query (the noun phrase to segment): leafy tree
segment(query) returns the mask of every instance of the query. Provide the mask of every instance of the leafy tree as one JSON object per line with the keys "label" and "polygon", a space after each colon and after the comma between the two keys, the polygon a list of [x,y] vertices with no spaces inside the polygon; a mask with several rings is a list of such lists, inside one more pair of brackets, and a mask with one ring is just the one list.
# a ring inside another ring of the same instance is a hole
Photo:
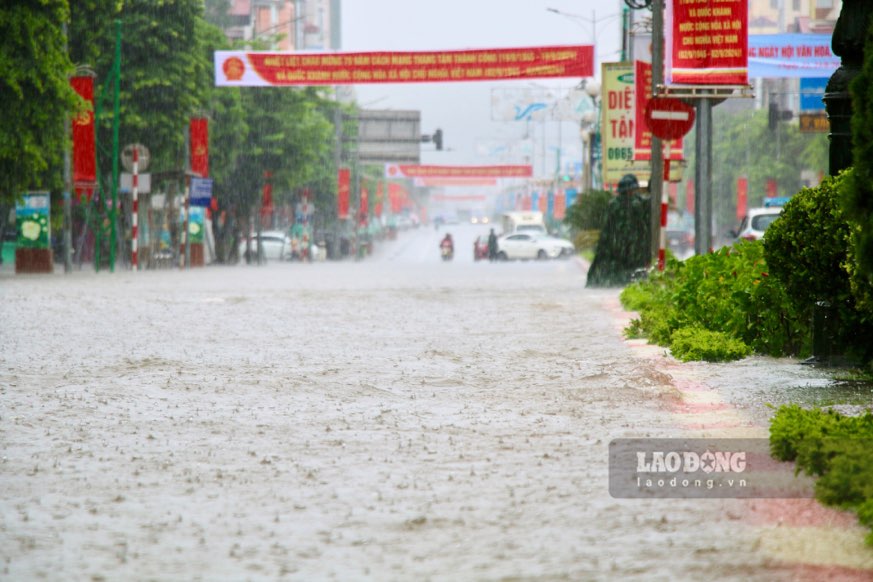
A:
{"label": "leafy tree", "polygon": [[0,55],[0,100],[4,105],[6,113],[0,120],[0,221],[5,221],[9,206],[26,189],[60,189],[62,185],[62,156],[66,143],[64,126],[67,118],[81,103],[67,81],[73,67],[66,53],[63,25],[69,18],[69,8],[66,0],[41,0],[31,3],[5,3],[0,9]]}
{"label": "leafy tree", "polygon": [[[766,186],[768,179],[775,179],[781,195],[790,196],[799,191],[803,185],[801,177],[802,170],[825,171],[827,164],[827,136],[815,134],[802,134],[796,125],[789,123],[779,123],[775,131],[768,128],[768,111],[745,109],[740,111],[716,108],[713,113],[712,190],[713,210],[720,231],[725,231],[736,226],[736,183],[738,176],[748,177],[748,206],[761,206],[766,195]],[[686,156],[690,161],[685,176],[693,176],[695,135],[693,131],[685,140]]]}
{"label": "leafy tree", "polygon": [[317,92],[312,89],[300,90],[268,87],[264,88],[247,88],[242,91],[244,107],[248,114],[247,121],[250,131],[245,147],[246,151],[243,162],[239,164],[231,180],[244,195],[239,204],[249,212],[256,202],[263,183],[264,172],[270,172],[276,201],[288,200],[296,190],[309,185],[320,177],[319,166],[324,167],[324,162],[331,158],[334,139],[332,123],[319,110],[319,100]]}
{"label": "leafy tree", "polygon": [[230,27],[233,23],[233,17],[229,15],[231,4],[231,0],[205,0],[205,19],[211,24],[221,29]]}
{"label": "leafy tree", "polygon": [[608,204],[613,197],[612,192],[596,190],[591,192],[581,193],[576,200],[566,211],[564,222],[575,232],[586,230],[601,230],[606,220]]}
{"label": "leafy tree", "polygon": [[852,125],[855,169],[850,187],[846,189],[844,200],[850,220],[859,227],[854,252],[860,269],[856,275],[868,289],[873,286],[873,156],[873,98],[873,26],[872,24],[866,39],[864,63],[861,72],[852,83],[850,87],[853,100],[853,114]]}
{"label": "leafy tree", "polygon": [[[150,172],[155,173],[181,170],[184,165],[184,137],[189,118],[199,110],[205,87],[198,82],[203,78],[202,71],[209,65],[198,45],[197,29],[202,19],[203,5],[201,0],[124,0],[72,0],[71,56],[75,62],[91,64],[97,74],[97,83],[102,86],[110,75],[114,56],[116,18],[122,22],[122,62],[120,108],[120,145],[137,142],[148,146],[151,153]],[[112,109],[110,94],[100,93],[103,100],[102,122],[98,130],[98,139],[101,146],[98,163],[102,172],[111,167]]]}

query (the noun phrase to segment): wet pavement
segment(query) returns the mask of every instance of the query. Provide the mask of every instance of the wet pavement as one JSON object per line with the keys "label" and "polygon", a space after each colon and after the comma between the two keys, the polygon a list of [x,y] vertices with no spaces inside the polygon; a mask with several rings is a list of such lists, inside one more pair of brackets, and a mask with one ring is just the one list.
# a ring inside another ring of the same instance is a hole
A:
{"label": "wet pavement", "polygon": [[[472,239],[488,228],[455,226],[456,259],[444,264],[437,253],[442,232],[423,227],[377,247],[373,256],[359,262],[218,267],[179,271],[34,277],[0,276],[0,579],[311,580],[807,580],[836,571],[859,576],[873,566],[853,542],[864,534],[850,519],[827,517],[829,530],[813,530],[820,544],[849,543],[847,554],[811,564],[781,522],[799,506],[733,500],[613,499],[607,488],[608,443],[617,437],[766,436],[767,405],[833,388],[833,374],[788,360],[750,359],[737,364],[680,364],[655,347],[624,340],[620,331],[629,316],[618,307],[617,290],[587,290],[581,261],[478,263],[472,259]],[[815,515],[795,528],[821,526]]]}

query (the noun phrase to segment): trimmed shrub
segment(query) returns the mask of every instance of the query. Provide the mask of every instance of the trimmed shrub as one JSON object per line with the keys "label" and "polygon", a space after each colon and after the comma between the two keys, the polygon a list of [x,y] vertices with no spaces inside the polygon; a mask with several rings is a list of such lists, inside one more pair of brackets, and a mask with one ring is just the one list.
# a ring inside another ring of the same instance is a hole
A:
{"label": "trimmed shrub", "polygon": [[[771,422],[770,433],[771,456],[782,461],[796,461],[797,470],[820,478],[815,483],[816,498],[826,504],[856,510],[862,524],[873,528],[873,457],[870,453],[873,448],[873,415],[869,411],[860,416],[846,416],[830,410],[824,411],[819,409],[805,410],[796,405],[780,407]],[[873,546],[873,532],[866,539]]]}
{"label": "trimmed shrub", "polygon": [[[828,301],[836,316],[836,348],[868,360],[873,346],[873,311],[862,310],[852,289],[850,274],[856,271],[854,259],[849,253],[856,228],[851,226],[845,216],[839,202],[842,190],[847,186],[852,175],[850,170],[832,178],[827,178],[817,187],[804,189],[787,203],[780,218],[769,227],[764,240],[764,256],[772,274],[781,281],[794,308],[800,317],[810,321],[816,301]],[[870,293],[857,274],[856,289],[862,299]]]}
{"label": "trimmed shrub", "polygon": [[673,333],[671,340],[671,351],[674,356],[683,361],[698,360],[713,362],[731,361],[741,359],[749,355],[752,351],[746,344],[723,333],[694,327],[687,327],[679,329]]}
{"label": "trimmed shrub", "polygon": [[664,273],[652,273],[649,279],[629,286],[620,295],[625,308],[639,312],[641,316],[634,322],[635,334],[644,334],[651,342],[671,347],[675,331],[684,328],[698,328],[720,333],[740,342],[755,352],[772,355],[801,354],[808,349],[808,324],[796,316],[781,284],[769,275],[761,243],[744,241],[733,247],[727,247],[706,255],[692,257],[683,262],[668,260]]}

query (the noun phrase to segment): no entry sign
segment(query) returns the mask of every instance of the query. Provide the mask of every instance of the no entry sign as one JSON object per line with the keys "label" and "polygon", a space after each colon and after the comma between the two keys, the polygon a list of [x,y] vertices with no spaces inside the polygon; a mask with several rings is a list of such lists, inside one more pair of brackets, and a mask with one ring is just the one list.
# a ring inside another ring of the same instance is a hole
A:
{"label": "no entry sign", "polygon": [[680,100],[672,98],[658,97],[650,100],[646,108],[645,120],[652,134],[663,140],[676,140],[688,133],[693,125],[695,118],[694,108]]}

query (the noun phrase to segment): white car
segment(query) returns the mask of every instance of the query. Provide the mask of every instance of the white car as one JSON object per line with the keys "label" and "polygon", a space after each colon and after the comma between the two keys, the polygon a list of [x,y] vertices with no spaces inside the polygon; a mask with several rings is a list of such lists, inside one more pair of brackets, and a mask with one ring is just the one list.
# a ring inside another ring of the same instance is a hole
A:
{"label": "white car", "polygon": [[517,232],[498,237],[498,259],[503,260],[526,259],[553,259],[561,257],[567,258],[575,253],[574,245],[568,240],[546,235],[540,235],[529,233]]}
{"label": "white car", "polygon": [[[284,231],[277,231],[269,230],[261,232],[262,258],[269,260],[285,260],[291,258],[292,248],[291,240]],[[239,244],[239,257],[246,259],[246,241],[244,237]],[[251,252],[253,257],[257,251],[257,233],[251,235]]]}
{"label": "white car", "polygon": [[777,206],[775,207],[754,208],[748,209],[748,214],[743,220],[739,228],[735,233],[737,239],[758,240],[762,239],[766,230],[780,215],[782,211],[782,207]]}

